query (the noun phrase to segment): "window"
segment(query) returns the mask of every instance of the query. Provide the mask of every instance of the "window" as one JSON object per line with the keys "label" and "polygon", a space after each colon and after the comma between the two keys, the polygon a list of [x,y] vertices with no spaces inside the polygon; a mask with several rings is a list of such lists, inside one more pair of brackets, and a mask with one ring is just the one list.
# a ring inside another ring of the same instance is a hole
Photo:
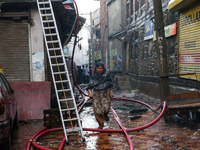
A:
{"label": "window", "polygon": [[127,26],[129,23],[129,0],[127,0],[127,7],[126,5],[127,9],[126,7],[127,11],[126,9],[127,17]]}
{"label": "window", "polygon": [[148,9],[151,10],[153,9],[153,0],[148,0],[148,6],[149,4]]}
{"label": "window", "polygon": [[131,15],[133,15],[133,8],[134,4],[133,6],[133,0],[131,2]]}
{"label": "window", "polygon": [[141,5],[142,7],[145,3],[145,0],[141,0]]}
{"label": "window", "polygon": [[127,20],[127,26],[130,22],[129,21],[129,17]]}
{"label": "window", "polygon": [[135,10],[138,11],[139,9],[139,0],[135,0]]}
{"label": "window", "polygon": [[144,16],[145,14],[145,7],[146,9],[145,5],[146,4],[142,5],[141,10],[141,15]]}
{"label": "window", "polygon": [[136,21],[139,17],[139,11],[136,11],[135,14],[135,19]]}

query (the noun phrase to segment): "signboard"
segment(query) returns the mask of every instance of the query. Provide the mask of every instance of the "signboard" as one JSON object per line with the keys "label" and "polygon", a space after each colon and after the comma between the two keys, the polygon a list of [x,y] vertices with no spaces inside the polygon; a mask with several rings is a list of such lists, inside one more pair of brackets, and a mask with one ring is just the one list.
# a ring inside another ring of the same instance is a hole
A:
{"label": "signboard", "polygon": [[121,70],[122,68],[122,54],[120,53],[121,54],[117,54],[117,49],[114,49],[110,50],[110,70]]}
{"label": "signboard", "polygon": [[115,70],[116,67],[117,69],[117,49],[113,49],[111,50],[110,51],[110,70]]}
{"label": "signboard", "polygon": [[145,29],[144,34],[144,40],[146,40],[153,39],[154,27],[154,22],[153,24],[152,20],[148,20],[144,22]]}
{"label": "signboard", "polygon": [[198,76],[194,75],[181,76],[181,77],[188,78],[196,79],[200,80],[200,34],[200,5],[194,7],[190,10],[186,12],[180,14],[179,23],[179,65],[178,63],[179,67],[179,74],[196,73],[197,75]]}
{"label": "signboard", "polygon": [[67,47],[63,48],[63,50],[64,56],[68,57],[69,55],[69,49],[70,48]]}
{"label": "signboard", "polygon": [[98,50],[98,53],[96,50],[94,53],[95,58],[96,56],[96,60],[100,60],[101,58],[101,50]]}
{"label": "signboard", "polygon": [[[177,23],[175,23],[170,25],[169,25],[164,28],[165,32],[165,37],[168,37],[176,35],[177,31]],[[154,31],[153,40],[154,41],[156,41],[156,31]]]}

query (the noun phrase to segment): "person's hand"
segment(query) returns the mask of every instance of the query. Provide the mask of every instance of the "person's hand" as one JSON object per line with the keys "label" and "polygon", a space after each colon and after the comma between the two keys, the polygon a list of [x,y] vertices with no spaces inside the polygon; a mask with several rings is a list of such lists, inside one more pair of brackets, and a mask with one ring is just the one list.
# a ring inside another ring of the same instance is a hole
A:
{"label": "person's hand", "polygon": [[114,93],[110,93],[110,97],[114,97],[115,96]]}
{"label": "person's hand", "polygon": [[91,98],[93,97],[92,91],[91,93],[90,91],[88,96]]}

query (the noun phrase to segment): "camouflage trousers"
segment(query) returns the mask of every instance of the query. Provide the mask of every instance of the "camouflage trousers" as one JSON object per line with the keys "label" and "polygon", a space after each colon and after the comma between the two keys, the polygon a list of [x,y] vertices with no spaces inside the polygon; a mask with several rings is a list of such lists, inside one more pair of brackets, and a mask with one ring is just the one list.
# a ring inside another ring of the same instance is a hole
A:
{"label": "camouflage trousers", "polygon": [[96,119],[99,124],[99,127],[102,128],[104,127],[105,117],[109,112],[111,106],[111,102],[110,93],[112,90],[112,88],[105,90],[93,90],[93,108],[94,114]]}

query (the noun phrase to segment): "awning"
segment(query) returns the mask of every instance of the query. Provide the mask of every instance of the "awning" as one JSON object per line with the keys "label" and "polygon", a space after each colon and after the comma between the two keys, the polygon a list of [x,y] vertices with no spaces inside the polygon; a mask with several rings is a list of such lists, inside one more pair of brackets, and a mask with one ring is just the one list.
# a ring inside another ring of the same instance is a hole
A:
{"label": "awning", "polygon": [[172,12],[173,12],[183,9],[188,6],[197,1],[198,0],[170,0],[168,7],[169,11]]}

